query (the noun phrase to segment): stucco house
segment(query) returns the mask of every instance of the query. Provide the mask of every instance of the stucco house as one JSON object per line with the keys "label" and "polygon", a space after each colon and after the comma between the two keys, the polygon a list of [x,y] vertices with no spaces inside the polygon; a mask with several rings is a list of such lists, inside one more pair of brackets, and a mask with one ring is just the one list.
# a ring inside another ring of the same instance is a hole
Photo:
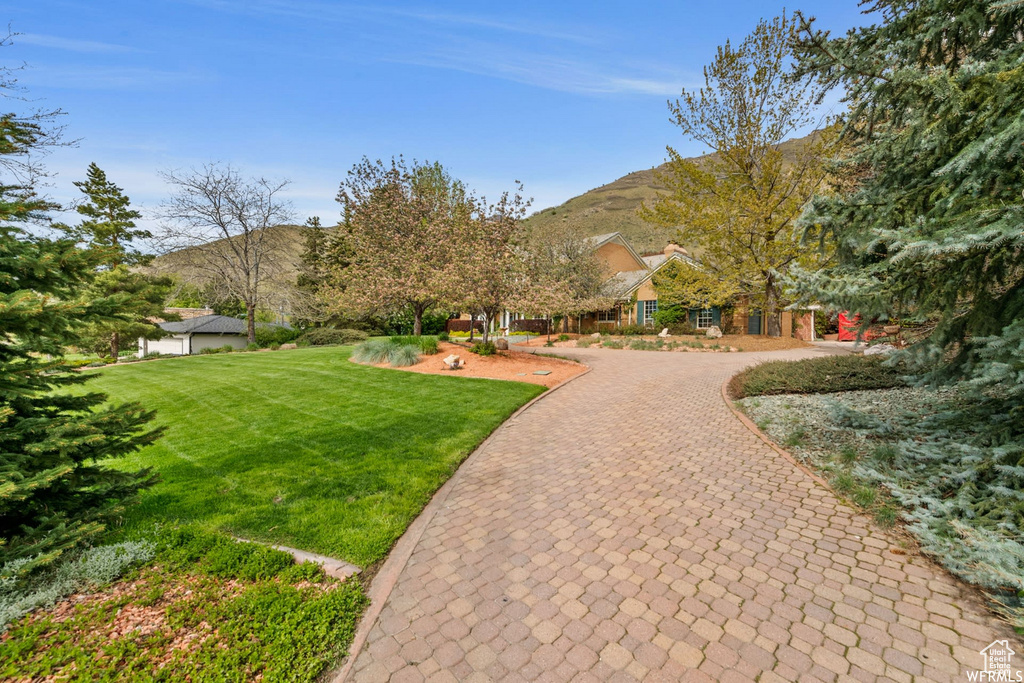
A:
{"label": "stucco house", "polygon": [[[245,349],[248,343],[246,321],[226,316],[211,314],[190,317],[174,322],[162,322],[157,325],[169,334],[158,340],[139,339],[138,357],[142,358],[151,353],[157,352],[163,355],[185,355],[200,354],[204,348],[220,348],[228,345],[236,349]],[[286,324],[282,325],[274,323],[256,323],[260,327],[290,327]]]}

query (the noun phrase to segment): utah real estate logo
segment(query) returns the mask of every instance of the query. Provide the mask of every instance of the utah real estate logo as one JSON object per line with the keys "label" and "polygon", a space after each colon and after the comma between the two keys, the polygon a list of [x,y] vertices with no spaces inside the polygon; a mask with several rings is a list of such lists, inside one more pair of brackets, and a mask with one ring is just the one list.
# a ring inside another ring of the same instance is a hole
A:
{"label": "utah real estate logo", "polygon": [[1008,640],[1003,639],[994,641],[980,652],[984,659],[984,671],[968,671],[968,681],[975,681],[987,683],[1024,681],[1024,674],[1018,670],[1014,672],[1011,668],[1011,659],[1015,652],[1010,648]]}

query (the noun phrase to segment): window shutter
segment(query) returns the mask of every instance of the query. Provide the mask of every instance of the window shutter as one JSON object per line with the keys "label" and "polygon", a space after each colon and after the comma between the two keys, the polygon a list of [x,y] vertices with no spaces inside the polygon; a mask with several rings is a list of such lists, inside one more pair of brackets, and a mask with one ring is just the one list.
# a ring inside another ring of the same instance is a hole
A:
{"label": "window shutter", "polygon": [[697,324],[697,309],[688,309],[688,315],[689,323],[691,327],[696,328]]}
{"label": "window shutter", "polygon": [[637,300],[637,314],[636,318],[637,320],[637,324],[644,324],[644,316],[645,302],[641,300]]}
{"label": "window shutter", "polygon": [[714,326],[721,327],[721,311],[720,307],[712,307],[712,321]]}

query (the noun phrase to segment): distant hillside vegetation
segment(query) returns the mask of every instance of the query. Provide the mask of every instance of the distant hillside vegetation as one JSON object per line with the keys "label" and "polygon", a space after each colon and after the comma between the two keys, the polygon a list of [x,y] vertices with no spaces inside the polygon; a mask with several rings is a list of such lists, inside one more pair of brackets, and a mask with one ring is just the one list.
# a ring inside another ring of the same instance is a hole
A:
{"label": "distant hillside vegetation", "polygon": [[[656,172],[666,172],[667,163],[652,169],[637,171],[567,201],[561,205],[536,212],[526,220],[526,225],[541,237],[577,229],[588,235],[597,235],[619,231],[639,252],[661,251],[670,239],[674,239],[677,230],[644,222],[636,213],[641,205],[652,202],[667,189],[655,179]],[[792,155],[802,148],[810,136],[783,142],[782,147],[784,155]],[[710,157],[693,157],[693,161]]]}
{"label": "distant hillside vegetation", "polygon": [[[304,247],[304,227],[296,225],[280,225],[266,229],[272,232],[269,243],[273,243],[274,258],[266,260],[270,274],[267,284],[267,295],[285,296],[296,279]],[[208,275],[190,265],[190,248],[158,256],[149,266],[150,272],[177,276],[182,282],[201,286],[206,283]],[[227,241],[222,239],[212,243],[219,248],[229,248]]]}

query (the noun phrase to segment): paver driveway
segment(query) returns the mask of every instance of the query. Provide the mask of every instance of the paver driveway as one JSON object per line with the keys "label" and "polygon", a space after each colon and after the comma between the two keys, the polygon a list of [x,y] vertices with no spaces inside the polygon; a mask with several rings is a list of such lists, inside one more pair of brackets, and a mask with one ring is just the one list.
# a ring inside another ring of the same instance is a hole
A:
{"label": "paver driveway", "polygon": [[[892,553],[892,540],[749,432],[722,402],[720,384],[753,357],[749,354],[697,354],[576,350],[594,370],[507,422],[464,466],[439,511],[428,524],[355,661],[350,681],[481,680],[755,680],[762,681],[827,680],[967,681],[966,671],[982,667],[980,650],[998,637],[1016,638],[986,613],[974,595],[920,557]],[[773,358],[807,356],[817,350],[769,354]]]}

